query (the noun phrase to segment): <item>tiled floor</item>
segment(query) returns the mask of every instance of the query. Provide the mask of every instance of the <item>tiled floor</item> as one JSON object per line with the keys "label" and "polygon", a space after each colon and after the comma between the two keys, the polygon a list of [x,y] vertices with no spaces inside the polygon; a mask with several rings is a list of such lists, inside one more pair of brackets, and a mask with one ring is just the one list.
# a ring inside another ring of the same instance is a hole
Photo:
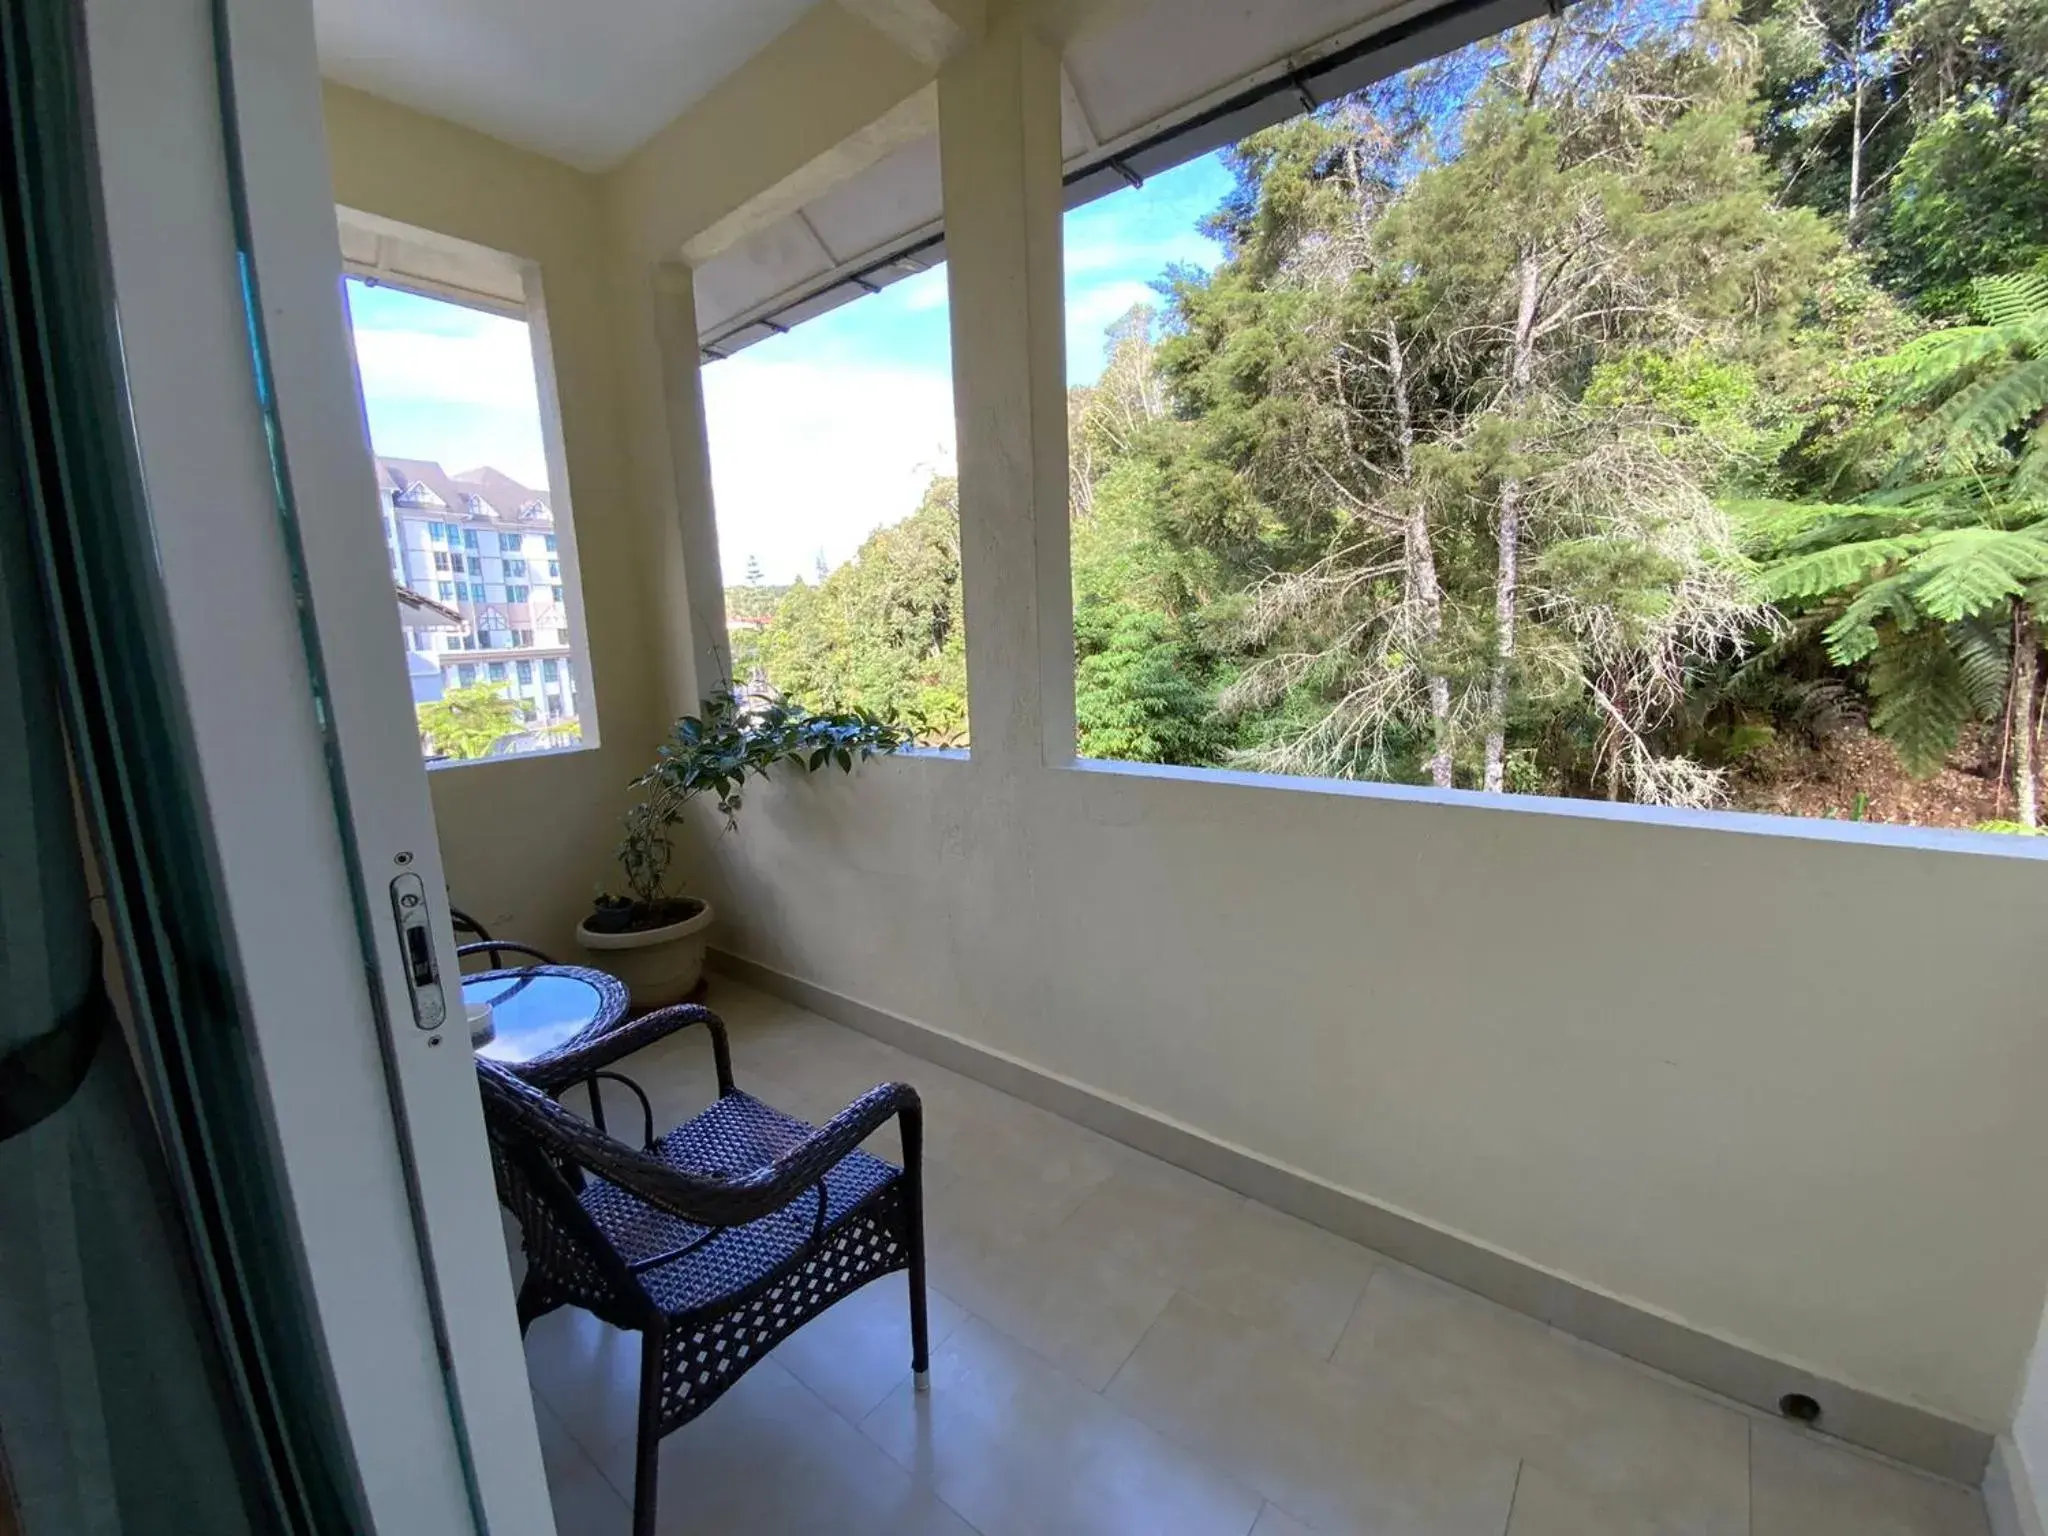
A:
{"label": "tiled floor", "polygon": [[[929,1395],[912,1393],[903,1277],[877,1283],[796,1333],[703,1417],[667,1438],[661,1451],[661,1531],[836,1536],[1248,1536],[1988,1536],[1980,1498],[1700,1393],[958,1076],[731,982],[716,984],[712,1002],[729,1022],[739,1085],[767,1101],[818,1121],[879,1080],[911,1081],[926,1102],[934,1365]],[[563,1536],[619,1536],[628,1530],[637,1341],[567,1310],[537,1322],[526,1344],[549,1477]],[[666,1125],[696,1111],[713,1093],[707,1042],[688,1030],[628,1063]],[[896,1157],[892,1128],[874,1149]]]}

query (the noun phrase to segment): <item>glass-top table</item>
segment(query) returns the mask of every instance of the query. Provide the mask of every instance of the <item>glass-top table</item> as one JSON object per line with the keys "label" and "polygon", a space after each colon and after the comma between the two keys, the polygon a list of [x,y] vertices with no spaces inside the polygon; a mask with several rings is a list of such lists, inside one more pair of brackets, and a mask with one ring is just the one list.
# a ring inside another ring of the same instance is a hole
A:
{"label": "glass-top table", "polygon": [[492,1009],[493,1038],[475,1047],[476,1055],[516,1068],[551,1055],[588,1035],[607,1032],[625,1016],[628,995],[622,983],[605,972],[574,966],[543,964],[519,969],[482,972],[462,977],[462,994],[465,1004],[488,1003]]}

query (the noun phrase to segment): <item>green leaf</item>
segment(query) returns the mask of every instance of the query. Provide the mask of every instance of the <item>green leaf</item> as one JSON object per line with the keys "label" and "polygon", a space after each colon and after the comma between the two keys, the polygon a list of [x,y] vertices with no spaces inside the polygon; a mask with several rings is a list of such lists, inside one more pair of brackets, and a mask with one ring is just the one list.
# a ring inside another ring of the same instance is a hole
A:
{"label": "green leaf", "polygon": [[1956,747],[1961,727],[1974,713],[1970,689],[1944,632],[1930,628],[1886,642],[1879,651],[1871,669],[1870,684],[1875,703],[1870,725],[1891,742],[1903,765],[1914,777],[1927,778],[1939,770]]}

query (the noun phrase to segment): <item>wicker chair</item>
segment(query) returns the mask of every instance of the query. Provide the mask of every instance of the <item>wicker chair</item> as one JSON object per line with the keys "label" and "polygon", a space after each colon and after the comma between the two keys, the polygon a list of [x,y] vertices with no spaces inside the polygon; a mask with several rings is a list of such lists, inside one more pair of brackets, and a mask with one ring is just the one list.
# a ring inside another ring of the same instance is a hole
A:
{"label": "wicker chair", "polygon": [[531,946],[511,940],[497,940],[475,919],[464,911],[450,906],[451,927],[458,937],[465,933],[473,935],[476,942],[459,943],[457,951],[459,959],[482,953],[489,955],[489,969],[503,969],[502,952],[511,951],[529,956],[537,963],[553,963],[547,955]]}
{"label": "wicker chair", "polygon": [[[642,1152],[613,1139],[559,1105],[545,1092],[485,1059],[477,1061],[499,1197],[520,1222],[528,1269],[517,1300],[520,1326],[568,1304],[641,1338],[633,1536],[653,1536],[659,1440],[708,1408],[783,1337],[842,1297],[897,1269],[908,1269],[914,1384],[924,1391],[929,1367],[921,1188],[921,1106],[915,1090],[902,1083],[877,1086],[819,1128],[783,1114],[734,1088],[724,1024],[706,1008],[687,1009],[711,1034],[720,1096],[713,1105]],[[859,1144],[893,1117],[900,1125],[905,1165],[900,1169],[861,1150]]]}

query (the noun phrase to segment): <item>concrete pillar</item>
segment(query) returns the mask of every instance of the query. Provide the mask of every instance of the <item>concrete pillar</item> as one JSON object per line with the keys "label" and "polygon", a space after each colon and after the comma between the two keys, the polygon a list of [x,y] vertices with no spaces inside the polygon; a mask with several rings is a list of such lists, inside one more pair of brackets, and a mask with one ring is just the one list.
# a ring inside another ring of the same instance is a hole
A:
{"label": "concrete pillar", "polygon": [[672,702],[677,711],[695,713],[700,698],[730,680],[730,655],[711,478],[711,463],[703,399],[692,269],[680,261],[657,262],[651,274],[656,343],[659,350],[664,421],[679,524],[683,580],[689,619],[687,697]]}
{"label": "concrete pillar", "polygon": [[1070,762],[1074,755],[1073,634],[1069,547],[1061,214],[1061,98],[1058,54],[1013,10],[992,17],[986,34],[945,66],[939,77],[939,107],[961,514],[961,540],[972,756],[1010,771]]}

